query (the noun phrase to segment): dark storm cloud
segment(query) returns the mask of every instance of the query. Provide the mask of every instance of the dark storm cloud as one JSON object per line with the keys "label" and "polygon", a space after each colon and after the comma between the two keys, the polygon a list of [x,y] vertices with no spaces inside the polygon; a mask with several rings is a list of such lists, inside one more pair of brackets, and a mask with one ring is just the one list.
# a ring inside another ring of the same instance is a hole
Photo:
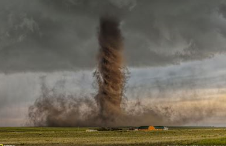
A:
{"label": "dark storm cloud", "polygon": [[115,15],[119,17],[122,21],[121,26],[125,37],[126,49],[126,55],[129,65],[134,66],[155,66],[179,63],[183,61],[195,60],[199,60],[211,57],[216,54],[225,52],[226,40],[226,28],[225,24],[226,20],[226,5],[224,1],[218,0],[193,0],[187,1],[173,0],[169,1],[165,0],[138,0],[61,0],[0,0],[0,18],[1,22],[0,27],[0,72],[44,71],[71,70],[77,69],[94,67],[98,48],[97,41],[97,29],[99,17],[104,14]]}
{"label": "dark storm cloud", "polygon": [[[177,63],[181,61],[198,60],[211,57],[217,53],[225,52],[225,39],[224,35],[225,27],[225,18],[221,16],[223,13],[218,9],[225,5],[220,1],[193,1],[195,0],[187,1],[180,1],[176,0],[170,1],[159,0],[161,1],[141,1],[128,17],[124,27],[128,35],[125,35],[128,41],[134,39],[134,43],[128,42],[129,50],[128,48],[129,57],[135,66],[139,61],[141,65],[156,65],[172,63]],[[136,58],[139,60],[136,60],[132,58]],[[137,58],[142,58],[141,60]]]}

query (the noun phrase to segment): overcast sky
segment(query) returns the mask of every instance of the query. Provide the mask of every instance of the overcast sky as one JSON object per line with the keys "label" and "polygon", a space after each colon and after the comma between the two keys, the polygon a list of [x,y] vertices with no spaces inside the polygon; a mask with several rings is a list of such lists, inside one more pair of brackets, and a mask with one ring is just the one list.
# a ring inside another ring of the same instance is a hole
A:
{"label": "overcast sky", "polygon": [[[23,126],[26,122],[26,117],[28,106],[32,104],[40,95],[41,82],[44,78],[47,85],[51,88],[56,89],[59,93],[64,92],[67,94],[95,94],[96,90],[91,86],[94,80],[92,74],[96,65],[96,58],[98,49],[97,34],[99,17],[105,14],[114,15],[121,19],[121,29],[124,37],[125,47],[125,56],[129,71],[131,72],[127,87],[126,94],[127,98],[134,99],[141,98],[150,101],[168,102],[197,101],[196,103],[208,100],[211,104],[217,101],[225,101],[217,104],[218,108],[211,118],[200,121],[199,125],[204,125],[225,126],[226,115],[222,113],[222,109],[226,108],[226,68],[225,64],[226,60],[226,0],[189,0],[185,1],[179,0],[0,0],[0,7],[0,118],[0,126]],[[198,123],[186,123],[192,125]]]}

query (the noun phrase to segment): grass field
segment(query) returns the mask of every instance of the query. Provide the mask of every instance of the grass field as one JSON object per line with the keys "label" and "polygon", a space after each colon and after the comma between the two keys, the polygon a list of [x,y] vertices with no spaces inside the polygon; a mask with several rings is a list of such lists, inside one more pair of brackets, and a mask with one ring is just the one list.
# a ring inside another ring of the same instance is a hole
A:
{"label": "grass field", "polygon": [[89,145],[91,146],[98,145],[102,146],[107,145],[119,145],[123,146],[136,145],[140,146],[147,145],[209,145],[226,145],[226,128],[178,128],[171,128],[167,131],[151,131],[147,132],[141,131],[106,131],[86,132],[86,128],[55,128],[51,127],[46,128],[44,127],[42,128],[0,128],[0,144],[9,144],[17,146],[21,145],[46,146],[54,145],[55,146],[75,146]]}

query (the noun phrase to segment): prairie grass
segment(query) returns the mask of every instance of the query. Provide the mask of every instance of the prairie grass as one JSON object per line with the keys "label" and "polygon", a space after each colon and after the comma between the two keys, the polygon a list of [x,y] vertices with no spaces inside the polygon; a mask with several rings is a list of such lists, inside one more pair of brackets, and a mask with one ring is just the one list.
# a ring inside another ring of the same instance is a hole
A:
{"label": "prairie grass", "polygon": [[91,146],[118,145],[124,146],[135,145],[141,146],[146,145],[160,145],[158,146],[167,145],[209,145],[207,144],[216,145],[226,145],[226,129],[224,128],[171,128],[167,131],[130,131],[123,130],[121,131],[106,131],[86,132],[86,129],[90,128],[70,127],[26,127],[16,128],[12,127],[8,128],[4,127],[5,128],[0,128],[0,144],[13,144],[17,146],[19,145],[46,146],[54,145],[59,146],[78,146],[87,145]]}

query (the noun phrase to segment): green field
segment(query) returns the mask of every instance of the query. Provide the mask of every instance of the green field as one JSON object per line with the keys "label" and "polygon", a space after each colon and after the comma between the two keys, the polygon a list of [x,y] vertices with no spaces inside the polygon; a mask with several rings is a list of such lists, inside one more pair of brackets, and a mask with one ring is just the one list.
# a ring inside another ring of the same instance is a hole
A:
{"label": "green field", "polygon": [[123,145],[121,146],[137,145],[141,146],[146,145],[173,145],[177,144],[184,145],[226,145],[226,128],[191,128],[187,127],[183,128],[171,128],[167,131],[151,131],[147,132],[141,131],[128,131],[124,130],[120,131],[106,131],[86,132],[86,128],[55,128],[51,127],[45,128],[35,128],[0,128],[0,144],[12,144],[17,146],[21,145],[48,146],[52,145],[57,146],[70,146],[79,145],[77,146],[86,145],[92,146],[94,145],[98,145],[102,146],[107,145]]}

